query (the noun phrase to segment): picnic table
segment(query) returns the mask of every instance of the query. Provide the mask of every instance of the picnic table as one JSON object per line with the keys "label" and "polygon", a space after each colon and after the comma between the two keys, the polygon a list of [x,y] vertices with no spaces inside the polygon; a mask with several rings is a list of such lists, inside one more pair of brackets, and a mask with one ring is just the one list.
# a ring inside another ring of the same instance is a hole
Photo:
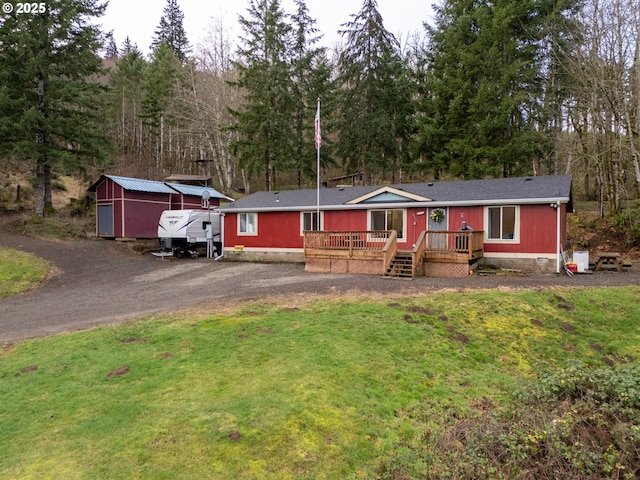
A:
{"label": "picnic table", "polygon": [[600,270],[603,265],[614,265],[618,272],[623,272],[622,266],[623,266],[620,260],[620,252],[602,252],[597,254],[598,255],[598,259],[595,265],[594,270],[596,272]]}

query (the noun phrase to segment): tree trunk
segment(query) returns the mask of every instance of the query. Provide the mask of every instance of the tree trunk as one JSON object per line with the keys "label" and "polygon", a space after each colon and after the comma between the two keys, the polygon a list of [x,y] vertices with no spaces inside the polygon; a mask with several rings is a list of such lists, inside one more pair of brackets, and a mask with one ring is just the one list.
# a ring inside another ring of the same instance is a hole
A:
{"label": "tree trunk", "polygon": [[271,166],[271,163],[269,159],[266,159],[265,164],[265,190],[267,191],[271,191],[272,189]]}
{"label": "tree trunk", "polygon": [[[39,120],[38,129],[36,136],[36,142],[38,149],[38,157],[36,161],[36,194],[35,219],[40,219],[44,218],[46,197],[46,180],[45,167],[47,160],[45,151],[46,147],[46,141],[43,120]],[[44,118],[46,118],[46,114],[44,102],[45,82],[45,78],[38,78],[38,86],[37,91],[39,99],[38,104],[38,108]]]}
{"label": "tree trunk", "polygon": [[251,190],[249,179],[244,168],[242,170],[241,168],[241,173],[243,185],[244,192],[249,193],[250,193],[250,188]]}
{"label": "tree trunk", "polygon": [[51,165],[47,162],[43,165],[44,175],[44,213],[47,214],[53,213],[54,211],[52,199]]}
{"label": "tree trunk", "polygon": [[34,217],[35,220],[40,220],[44,217],[45,203],[45,182],[44,163],[42,159],[38,159],[36,166],[36,199]]}

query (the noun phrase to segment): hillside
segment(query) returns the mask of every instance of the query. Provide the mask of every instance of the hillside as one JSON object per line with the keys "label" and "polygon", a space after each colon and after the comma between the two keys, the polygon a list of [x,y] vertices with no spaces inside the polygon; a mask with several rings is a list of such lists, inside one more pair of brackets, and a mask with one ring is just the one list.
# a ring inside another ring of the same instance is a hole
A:
{"label": "hillside", "polygon": [[610,216],[599,218],[598,206],[597,202],[576,202],[575,213],[569,216],[568,225],[568,236],[569,250],[580,250],[588,251],[593,259],[596,252],[609,251],[620,252],[624,260],[631,262],[640,261],[640,241],[620,227],[615,224]]}

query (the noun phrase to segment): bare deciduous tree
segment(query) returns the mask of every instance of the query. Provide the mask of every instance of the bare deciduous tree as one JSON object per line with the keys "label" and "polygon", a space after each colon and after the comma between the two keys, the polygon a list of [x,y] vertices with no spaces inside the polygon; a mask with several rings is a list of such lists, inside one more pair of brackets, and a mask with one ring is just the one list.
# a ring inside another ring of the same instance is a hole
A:
{"label": "bare deciduous tree", "polygon": [[628,170],[632,166],[635,176],[635,195],[640,181],[639,149],[640,133],[638,115],[640,95],[638,74],[639,64],[640,5],[632,0],[590,0],[577,18],[582,27],[581,42],[576,45],[573,56],[565,59],[564,63],[573,83],[573,96],[567,107],[569,121],[580,141],[583,172],[595,171],[602,205],[608,204],[610,212],[618,212],[623,206],[623,201],[631,195],[627,188]]}
{"label": "bare deciduous tree", "polygon": [[[218,185],[225,191],[232,189],[238,175],[237,160],[231,151],[230,145],[238,134],[225,128],[233,122],[228,107],[235,108],[243,101],[237,89],[228,84],[234,77],[234,71],[231,61],[231,42],[220,20],[215,20],[204,43],[198,46],[195,61],[186,71],[177,91],[174,115],[179,121],[183,147],[191,160],[199,160],[201,173],[213,176]],[[192,165],[182,165],[182,171],[188,171],[196,167],[192,161]]]}

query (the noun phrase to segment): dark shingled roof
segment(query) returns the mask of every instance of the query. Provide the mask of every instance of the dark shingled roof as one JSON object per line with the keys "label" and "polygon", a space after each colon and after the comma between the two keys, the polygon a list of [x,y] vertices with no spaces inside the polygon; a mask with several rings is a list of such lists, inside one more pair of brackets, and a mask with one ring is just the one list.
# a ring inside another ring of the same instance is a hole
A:
{"label": "dark shingled roof", "polygon": [[[541,203],[555,201],[571,204],[571,175],[566,175],[544,176],[421,183],[335,188],[324,188],[320,190],[320,207],[325,210],[330,209],[361,208],[375,204],[370,203],[351,205],[347,202],[388,187],[430,199],[426,202],[409,199],[401,204],[441,206],[458,204],[477,205],[503,203]],[[265,211],[314,209],[317,204],[317,189],[312,189],[266,192],[258,192],[237,200],[223,209],[227,211]],[[395,202],[381,202],[385,204],[392,204]]]}

